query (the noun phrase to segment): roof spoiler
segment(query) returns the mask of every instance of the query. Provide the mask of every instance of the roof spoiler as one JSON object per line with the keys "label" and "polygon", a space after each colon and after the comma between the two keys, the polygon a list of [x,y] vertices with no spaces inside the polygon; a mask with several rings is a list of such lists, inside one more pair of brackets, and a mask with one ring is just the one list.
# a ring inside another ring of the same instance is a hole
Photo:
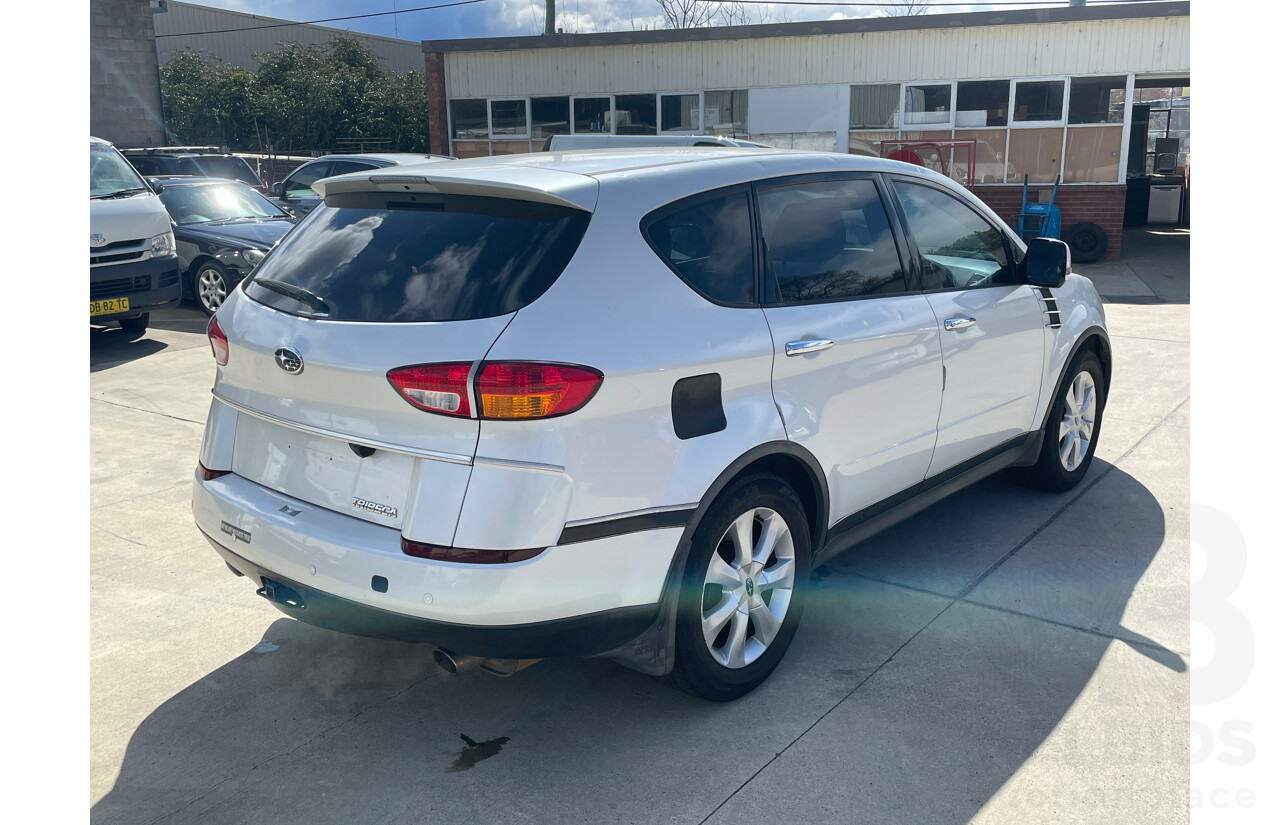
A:
{"label": "roof spoiler", "polygon": [[595,209],[599,184],[594,178],[576,174],[530,167],[500,167],[489,169],[473,169],[461,174],[445,170],[449,164],[421,171],[406,167],[391,167],[372,173],[360,172],[323,179],[311,185],[322,197],[342,193],[367,192],[405,192],[483,196],[550,204],[591,212]]}

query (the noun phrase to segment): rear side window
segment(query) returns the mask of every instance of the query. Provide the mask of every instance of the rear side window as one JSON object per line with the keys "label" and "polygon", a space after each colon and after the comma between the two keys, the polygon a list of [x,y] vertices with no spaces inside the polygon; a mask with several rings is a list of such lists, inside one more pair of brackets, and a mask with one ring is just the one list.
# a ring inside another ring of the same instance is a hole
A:
{"label": "rear side window", "polygon": [[887,214],[875,183],[870,178],[807,182],[759,189],[757,194],[770,274],[776,283],[777,297],[783,304],[833,301],[870,296],[900,294],[907,291],[900,257]]}
{"label": "rear side window", "polygon": [[645,218],[641,225],[642,232],[654,250],[689,286],[714,302],[731,305],[750,305],[756,302],[754,262],[749,196],[745,186],[695,196],[665,207]]}
{"label": "rear side window", "polygon": [[340,321],[377,322],[424,322],[466,320],[509,314],[529,304],[550,288],[574,254],[588,225],[589,213],[566,207],[490,197],[356,193],[332,196],[280,242],[277,248],[263,261],[246,287],[248,297],[288,313]]}

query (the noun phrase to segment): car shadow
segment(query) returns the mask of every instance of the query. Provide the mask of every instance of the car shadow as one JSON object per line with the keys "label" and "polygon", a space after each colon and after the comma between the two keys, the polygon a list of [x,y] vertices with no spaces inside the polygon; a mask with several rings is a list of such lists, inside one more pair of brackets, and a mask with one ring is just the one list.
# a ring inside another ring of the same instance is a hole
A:
{"label": "car shadow", "polygon": [[[103,823],[217,822],[703,822],[805,821],[819,817],[833,822],[967,823],[1045,741],[1072,707],[1117,637],[1167,669],[1186,670],[1181,656],[1121,625],[1133,589],[1166,539],[1162,506],[1142,484],[1122,470],[1099,461],[1100,483],[1081,494],[1103,500],[1094,518],[1125,520],[1106,544],[1106,564],[1095,551],[1056,557],[1049,572],[1028,577],[1022,592],[1082,593],[1089,606],[1088,626],[1041,620],[1016,609],[983,606],[983,586],[959,600],[857,572],[857,548],[849,565],[831,565],[817,578],[795,646],[766,685],[734,703],[710,704],[603,660],[548,660],[503,679],[474,670],[448,678],[433,667],[429,647],[345,636],[282,618],[271,622],[258,645],[166,700],[139,725],[128,744],[114,787],[92,809],[92,821]],[[948,554],[932,555],[912,532],[930,532],[934,521],[958,526],[959,536],[1021,508],[1057,510],[1058,500],[993,477],[880,536],[924,569],[947,566]],[[956,552],[963,576],[939,569],[940,578],[970,577],[971,555]],[[1050,540],[1072,525],[1052,522],[1036,535]]]}
{"label": "car shadow", "polygon": [[117,327],[90,327],[90,372],[96,372],[154,354],[167,348],[168,344],[147,336],[147,332],[129,332]]}

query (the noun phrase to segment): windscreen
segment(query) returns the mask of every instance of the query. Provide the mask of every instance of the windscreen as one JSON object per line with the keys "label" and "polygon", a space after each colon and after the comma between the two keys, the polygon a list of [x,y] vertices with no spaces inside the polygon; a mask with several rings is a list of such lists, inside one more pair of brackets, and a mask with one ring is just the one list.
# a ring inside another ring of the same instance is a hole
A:
{"label": "windscreen", "polygon": [[270,218],[285,217],[285,213],[260,194],[242,184],[236,183],[200,183],[196,184],[171,184],[163,187],[159,195],[169,213],[179,225],[185,225],[235,220],[245,218]]}
{"label": "windscreen", "polygon": [[133,167],[110,144],[90,142],[91,161],[90,172],[90,198],[102,198],[138,191],[146,191],[147,187]]}
{"label": "windscreen", "polygon": [[340,321],[404,323],[465,320],[509,314],[529,304],[550,287],[572,257],[586,229],[590,214],[571,208],[491,197],[355,194],[331,196],[281,242],[261,264],[244,290],[250,298],[285,312]]}

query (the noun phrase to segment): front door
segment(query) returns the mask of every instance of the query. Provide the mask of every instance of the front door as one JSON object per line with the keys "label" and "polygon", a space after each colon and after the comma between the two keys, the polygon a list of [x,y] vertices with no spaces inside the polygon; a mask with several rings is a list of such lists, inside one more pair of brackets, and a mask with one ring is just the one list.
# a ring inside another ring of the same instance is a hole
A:
{"label": "front door", "polygon": [[1045,321],[1035,289],[1018,283],[1009,245],[1003,233],[977,211],[952,194],[925,183],[895,177],[893,185],[919,256],[923,289],[938,323],[945,374],[936,448],[927,475],[932,476],[991,451],[1034,428],[1034,415],[1039,399],[1045,341]]}
{"label": "front door", "polygon": [[908,293],[898,243],[888,217],[887,200],[873,175],[759,184],[757,191],[760,226],[765,245],[765,313],[774,342],[773,391],[789,438],[809,449],[827,472],[832,523],[923,481],[932,454],[942,386],[940,334],[927,297]]}

